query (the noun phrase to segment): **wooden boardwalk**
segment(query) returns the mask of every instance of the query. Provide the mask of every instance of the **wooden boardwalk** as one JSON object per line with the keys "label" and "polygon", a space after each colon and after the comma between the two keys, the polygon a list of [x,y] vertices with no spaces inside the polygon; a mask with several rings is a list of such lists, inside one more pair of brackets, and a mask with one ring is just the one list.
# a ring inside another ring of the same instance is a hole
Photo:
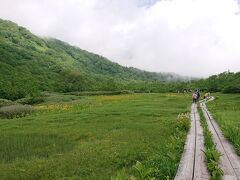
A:
{"label": "wooden boardwalk", "polygon": [[[208,125],[209,130],[212,132],[213,136],[213,140],[216,145],[217,150],[223,155],[220,158],[220,166],[224,172],[223,180],[240,180],[240,159],[238,155],[236,153],[233,146],[224,138],[223,134],[220,129],[218,125],[214,119],[213,118],[211,114],[208,110],[205,104],[205,101],[202,101],[200,104],[204,114],[206,120]],[[208,100],[213,100],[214,98],[212,97]]]}
{"label": "wooden boardwalk", "polygon": [[187,138],[184,149],[184,153],[183,153],[177,173],[175,177],[175,180],[203,180],[210,179],[204,160],[205,156],[204,155],[204,139],[202,127],[200,125],[200,119],[199,115],[197,111],[197,106],[196,104],[192,104],[191,111],[191,127],[189,132],[187,136]]}

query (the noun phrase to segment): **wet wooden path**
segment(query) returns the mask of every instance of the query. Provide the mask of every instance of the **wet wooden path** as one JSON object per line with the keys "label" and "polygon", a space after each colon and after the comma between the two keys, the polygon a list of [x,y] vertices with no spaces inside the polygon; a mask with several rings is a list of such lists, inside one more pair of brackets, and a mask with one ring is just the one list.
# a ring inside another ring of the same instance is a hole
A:
{"label": "wet wooden path", "polygon": [[[233,146],[224,138],[223,134],[215,120],[213,118],[211,114],[208,110],[206,106],[205,101],[204,101],[200,103],[200,105],[202,109],[209,128],[209,129],[213,135],[213,140],[216,145],[217,150],[223,155],[220,158],[220,166],[224,173],[223,179],[226,180],[240,180],[240,158],[236,153]],[[209,100],[209,101],[214,99],[212,96]]]}
{"label": "wet wooden path", "polygon": [[[189,132],[187,138],[185,145],[184,150],[177,173],[174,180],[197,180],[210,179],[205,162],[204,163],[205,156],[203,151],[205,150],[204,143],[203,131],[200,122],[200,118],[198,113],[196,104],[192,104],[191,111],[191,127]],[[228,141],[224,136],[218,125],[208,110],[206,106],[206,102],[215,99],[211,97],[206,101],[200,101],[200,107],[201,107],[209,129],[213,135],[213,141],[216,145],[217,150],[223,155],[220,158],[220,166],[224,173],[223,180],[240,180],[240,158],[235,151],[234,147]]]}
{"label": "wet wooden path", "polygon": [[176,175],[175,180],[192,180],[194,179],[199,180],[203,180],[210,179],[204,160],[205,156],[204,155],[204,139],[203,132],[202,128],[200,124],[200,118],[197,110],[197,106],[196,104],[192,104],[191,111],[190,120],[191,118],[191,127],[189,132],[187,136],[187,138],[184,149],[184,152],[182,156],[178,170]]}

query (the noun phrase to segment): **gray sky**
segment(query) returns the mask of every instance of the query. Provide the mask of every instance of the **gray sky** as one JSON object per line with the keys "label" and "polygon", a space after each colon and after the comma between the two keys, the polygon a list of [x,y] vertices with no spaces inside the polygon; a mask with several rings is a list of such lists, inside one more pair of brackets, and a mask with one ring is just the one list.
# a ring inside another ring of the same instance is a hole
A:
{"label": "gray sky", "polygon": [[51,36],[62,40],[86,50],[103,55],[113,61],[125,66],[131,66],[150,71],[163,72],[175,72],[183,75],[200,76],[206,76],[228,70],[235,71],[240,71],[240,17],[238,0],[164,0],[160,1],[154,0],[0,0],[0,18],[11,20],[27,28],[34,33],[41,36]]}

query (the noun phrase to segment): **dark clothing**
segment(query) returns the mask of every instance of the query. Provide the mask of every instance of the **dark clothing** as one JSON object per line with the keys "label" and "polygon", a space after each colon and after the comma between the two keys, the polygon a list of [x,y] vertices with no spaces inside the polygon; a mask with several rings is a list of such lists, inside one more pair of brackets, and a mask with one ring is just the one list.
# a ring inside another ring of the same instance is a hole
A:
{"label": "dark clothing", "polygon": [[197,104],[195,103],[197,103],[197,99],[193,98],[193,103]]}
{"label": "dark clothing", "polygon": [[200,92],[199,91],[195,92],[197,93],[197,102],[199,100],[200,96]]}

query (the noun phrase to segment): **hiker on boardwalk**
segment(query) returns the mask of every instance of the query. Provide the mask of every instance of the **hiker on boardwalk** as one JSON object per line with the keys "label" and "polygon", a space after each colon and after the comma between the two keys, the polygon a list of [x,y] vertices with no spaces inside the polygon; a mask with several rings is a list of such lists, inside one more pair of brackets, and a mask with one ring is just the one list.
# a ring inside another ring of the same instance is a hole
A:
{"label": "hiker on boardwalk", "polygon": [[207,99],[209,97],[210,93],[205,93],[204,98],[205,99]]}
{"label": "hiker on boardwalk", "polygon": [[199,101],[200,95],[200,90],[198,89],[196,90],[197,98],[197,103]]}
{"label": "hiker on boardwalk", "polygon": [[193,103],[196,103],[197,101],[197,96],[198,98],[197,92],[194,92],[192,95]]}

